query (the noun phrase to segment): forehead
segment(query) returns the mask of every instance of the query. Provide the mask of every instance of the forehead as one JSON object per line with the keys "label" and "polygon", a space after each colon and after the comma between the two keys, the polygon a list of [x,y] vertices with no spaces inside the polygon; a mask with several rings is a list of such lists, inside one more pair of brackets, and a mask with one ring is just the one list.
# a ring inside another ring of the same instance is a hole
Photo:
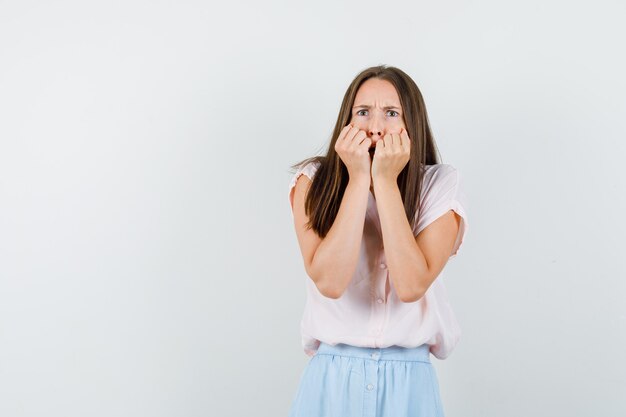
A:
{"label": "forehead", "polygon": [[355,105],[368,104],[372,104],[372,102],[380,103],[383,105],[394,105],[399,106],[400,102],[398,94],[392,83],[386,80],[374,78],[370,78],[363,83],[359,88],[355,97]]}

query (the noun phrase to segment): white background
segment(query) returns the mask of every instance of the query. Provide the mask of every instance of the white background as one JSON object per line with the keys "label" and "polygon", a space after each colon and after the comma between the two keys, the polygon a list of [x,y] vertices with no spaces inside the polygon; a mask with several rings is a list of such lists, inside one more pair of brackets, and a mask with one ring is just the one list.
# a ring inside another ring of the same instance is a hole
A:
{"label": "white background", "polygon": [[286,416],[307,358],[300,346],[299,325],[305,298],[305,274],[287,198],[291,164],[326,149],[345,89],[358,71],[375,64],[397,65],[415,79],[423,94],[443,163],[453,164],[465,179],[470,230],[458,255],[445,268],[446,286],[463,331],[462,340],[447,361],[435,360],[447,417],[536,416],[626,416],[626,285],[625,248],[626,64],[624,50],[626,7],[622,1],[527,1],[273,2],[127,1],[0,1],[0,416]]}

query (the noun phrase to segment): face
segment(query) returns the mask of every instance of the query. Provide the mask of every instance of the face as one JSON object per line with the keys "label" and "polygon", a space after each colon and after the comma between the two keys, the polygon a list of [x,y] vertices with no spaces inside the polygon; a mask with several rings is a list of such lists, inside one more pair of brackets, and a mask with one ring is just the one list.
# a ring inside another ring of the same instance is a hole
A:
{"label": "face", "polygon": [[403,119],[403,112],[398,94],[393,85],[388,81],[375,78],[370,78],[361,85],[355,97],[354,106],[351,112],[351,118],[350,122],[356,127],[365,131],[372,142],[370,150],[371,155],[377,142],[387,134],[394,133],[400,133],[401,128],[406,128]]}

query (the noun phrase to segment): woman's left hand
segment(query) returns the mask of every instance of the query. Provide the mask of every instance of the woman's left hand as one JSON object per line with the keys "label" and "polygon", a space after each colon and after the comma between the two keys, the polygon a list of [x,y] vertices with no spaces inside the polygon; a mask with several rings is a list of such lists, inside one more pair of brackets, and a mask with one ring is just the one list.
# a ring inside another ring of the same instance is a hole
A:
{"label": "woman's left hand", "polygon": [[372,181],[376,183],[376,180],[386,181],[390,180],[397,181],[397,177],[404,168],[410,159],[410,139],[405,129],[403,127],[399,134],[387,134],[376,143],[375,150],[371,170]]}

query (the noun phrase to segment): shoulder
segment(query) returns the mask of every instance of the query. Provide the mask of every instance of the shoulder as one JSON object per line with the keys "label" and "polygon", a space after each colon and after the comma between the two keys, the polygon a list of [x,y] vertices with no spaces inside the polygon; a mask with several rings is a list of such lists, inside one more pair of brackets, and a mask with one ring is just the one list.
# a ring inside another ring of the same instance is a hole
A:
{"label": "shoulder", "polygon": [[295,167],[296,171],[292,176],[289,186],[289,198],[293,206],[293,193],[296,188],[300,188],[300,186],[296,187],[298,183],[299,178],[303,176],[307,177],[311,182],[322,162],[313,158],[309,158],[301,163]]}
{"label": "shoulder", "polygon": [[436,164],[432,165],[427,165],[424,174],[424,183],[420,195],[420,203],[419,210],[416,216],[417,220],[414,229],[414,235],[416,236],[430,224],[450,210],[454,210],[462,219],[461,227],[463,234],[467,228],[467,220],[466,211],[467,201],[459,173],[455,166],[448,164]]}
{"label": "shoulder", "polygon": [[424,189],[444,187],[457,184],[459,180],[459,172],[453,165],[440,163],[441,164],[426,165],[425,167],[423,181],[425,186]]}
{"label": "shoulder", "polygon": [[321,164],[321,162],[317,160],[313,160],[304,164],[299,168],[297,173],[296,174],[300,173],[304,174],[310,178],[311,179],[312,179],[317,171]]}
{"label": "shoulder", "polygon": [[425,167],[425,176],[439,177],[448,175],[452,173],[457,173],[457,168],[450,164],[440,163],[439,164],[427,165]]}
{"label": "shoulder", "polygon": [[299,178],[303,174],[311,180],[312,180],[321,164],[320,160],[313,160],[309,159],[304,161],[296,167],[295,173],[293,173],[290,184],[290,189],[295,186]]}

